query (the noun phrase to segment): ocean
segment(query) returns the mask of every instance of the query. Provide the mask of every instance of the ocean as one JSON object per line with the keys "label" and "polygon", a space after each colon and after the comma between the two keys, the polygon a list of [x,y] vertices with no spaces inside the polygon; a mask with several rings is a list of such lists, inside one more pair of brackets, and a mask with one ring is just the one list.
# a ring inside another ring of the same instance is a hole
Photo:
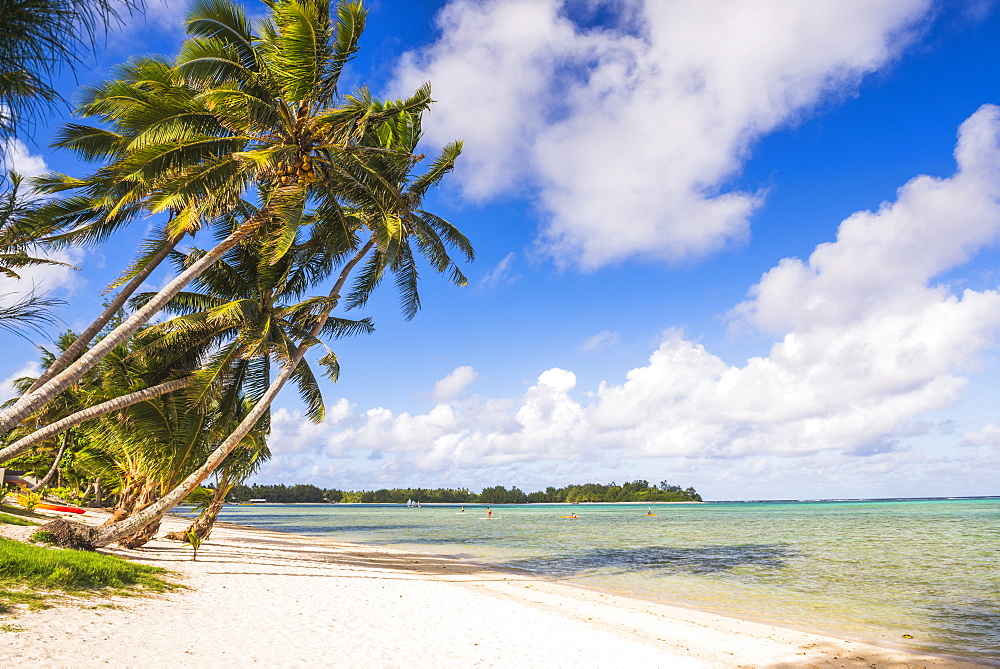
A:
{"label": "ocean", "polygon": [[1000,499],[666,504],[646,506],[605,504],[492,506],[494,518],[487,520],[484,506],[435,505],[413,508],[397,505],[281,505],[227,506],[219,520],[278,531],[433,553],[631,596],[882,645],[1000,664]]}

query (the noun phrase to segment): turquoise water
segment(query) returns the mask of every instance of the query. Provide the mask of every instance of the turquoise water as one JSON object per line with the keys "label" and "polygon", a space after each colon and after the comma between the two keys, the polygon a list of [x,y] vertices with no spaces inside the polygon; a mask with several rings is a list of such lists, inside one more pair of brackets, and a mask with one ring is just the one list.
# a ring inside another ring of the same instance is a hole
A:
{"label": "turquoise water", "polygon": [[[782,503],[717,503],[694,505],[653,505],[654,517],[645,517],[647,507],[628,505],[540,505],[494,506],[494,520],[483,520],[485,508],[467,505],[463,515],[455,505],[412,508],[390,505],[264,505],[227,507],[219,519],[257,527],[367,544],[391,546],[463,559],[639,597],[880,644],[1000,664],[1000,500],[901,501]],[[563,519],[575,510],[580,519]]]}

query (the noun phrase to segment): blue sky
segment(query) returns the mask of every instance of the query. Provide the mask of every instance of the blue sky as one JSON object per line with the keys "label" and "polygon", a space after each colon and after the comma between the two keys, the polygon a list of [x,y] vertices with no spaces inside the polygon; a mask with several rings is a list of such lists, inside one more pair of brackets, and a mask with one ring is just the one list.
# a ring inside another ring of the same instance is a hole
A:
{"label": "blue sky", "polygon": [[[459,167],[428,207],[458,225],[477,247],[462,290],[425,271],[422,312],[406,323],[386,290],[365,310],[377,323],[375,335],[335,344],[343,369],[341,382],[324,388],[329,417],[320,426],[306,423],[293,391],[277,401],[269,462],[256,480],[347,488],[517,485],[528,490],[585,481],[664,480],[696,488],[708,499],[852,497],[997,494],[1000,418],[998,386],[1000,182],[1000,63],[1000,9],[995,2],[937,3],[921,0],[690,3],[660,0],[547,0],[371,2],[368,29],[347,80],[395,97],[430,79],[437,102],[425,121],[427,151],[460,137],[466,148]],[[73,255],[82,272],[41,272],[33,279],[70,302],[58,315],[76,329],[97,312],[100,292],[146,232],[142,222],[104,247]],[[147,19],[130,21],[78,76],[82,84],[105,76],[109,67],[136,53],[176,51],[184,5],[152,2]],[[52,129],[43,125],[15,160],[24,171],[44,166],[71,173],[84,169],[69,156],[46,149]],[[0,379],[18,376],[35,357],[31,343],[8,337],[0,357]]]}

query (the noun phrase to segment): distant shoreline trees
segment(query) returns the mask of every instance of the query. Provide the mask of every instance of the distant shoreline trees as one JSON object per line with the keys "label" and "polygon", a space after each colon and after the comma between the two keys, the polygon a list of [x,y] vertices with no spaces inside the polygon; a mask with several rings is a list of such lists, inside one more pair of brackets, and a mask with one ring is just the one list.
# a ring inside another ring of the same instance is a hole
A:
{"label": "distant shoreline trees", "polygon": [[509,489],[502,485],[485,488],[478,495],[467,489],[434,489],[412,488],[383,489],[372,491],[344,491],[333,489],[323,489],[313,485],[238,485],[233,487],[228,499],[235,502],[246,502],[252,499],[264,499],[273,503],[405,503],[410,500],[426,503],[487,504],[561,503],[600,502],[701,502],[702,498],[693,487],[683,488],[663,481],[657,486],[641,480],[620,484],[575,484],[560,488],[549,487],[542,491],[527,493],[515,486]]}

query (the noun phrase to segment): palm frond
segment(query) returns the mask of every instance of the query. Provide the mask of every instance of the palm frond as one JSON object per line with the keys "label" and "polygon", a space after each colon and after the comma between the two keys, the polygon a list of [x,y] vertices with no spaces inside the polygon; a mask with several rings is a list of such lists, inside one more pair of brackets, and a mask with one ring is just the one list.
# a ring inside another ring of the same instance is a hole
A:
{"label": "palm frond", "polygon": [[351,289],[346,297],[344,309],[349,310],[364,307],[383,278],[386,265],[384,255],[377,250],[369,256],[360,272],[356,276]]}
{"label": "palm frond", "polygon": [[68,123],[56,132],[54,141],[50,145],[54,148],[62,148],[72,151],[85,160],[92,161],[114,157],[127,147],[128,139],[121,134],[107,129],[73,123]]}
{"label": "palm frond", "polygon": [[325,416],[325,409],[323,397],[318,383],[308,363],[303,359],[297,365],[291,377],[297,386],[301,400],[306,404],[306,416],[311,422],[318,423],[322,421]]}
{"label": "palm frond", "polygon": [[337,5],[336,38],[326,67],[327,75],[322,85],[324,90],[318,97],[324,100],[333,100],[337,94],[337,85],[344,67],[354,56],[358,50],[360,38],[365,28],[367,12],[359,2],[342,2]]}
{"label": "palm frond", "polygon": [[244,68],[255,69],[256,59],[253,43],[254,38],[251,26],[241,5],[227,0],[195,0],[189,8],[186,24],[187,33],[197,38],[215,39],[233,48],[239,56],[239,62]]}
{"label": "palm frond", "polygon": [[462,141],[455,141],[445,146],[441,153],[430,165],[426,172],[412,181],[407,191],[417,198],[422,200],[430,188],[437,185],[443,177],[454,169],[456,160],[461,153],[463,146]]}
{"label": "palm frond", "polygon": [[330,23],[328,0],[313,0],[309,2],[283,2],[274,4],[272,12],[273,32],[262,34],[262,46],[266,56],[269,75],[280,87],[283,97],[291,106],[314,101],[320,83],[325,75],[324,66],[332,57],[331,49],[332,27]]}

